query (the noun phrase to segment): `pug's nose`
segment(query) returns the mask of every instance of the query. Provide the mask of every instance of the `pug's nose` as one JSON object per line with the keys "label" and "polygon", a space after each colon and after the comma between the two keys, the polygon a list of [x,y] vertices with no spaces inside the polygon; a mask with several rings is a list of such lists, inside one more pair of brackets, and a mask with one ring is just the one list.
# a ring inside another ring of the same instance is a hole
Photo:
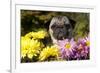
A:
{"label": "pug's nose", "polygon": [[58,40],[63,40],[63,38],[64,38],[62,34],[59,34],[58,36]]}

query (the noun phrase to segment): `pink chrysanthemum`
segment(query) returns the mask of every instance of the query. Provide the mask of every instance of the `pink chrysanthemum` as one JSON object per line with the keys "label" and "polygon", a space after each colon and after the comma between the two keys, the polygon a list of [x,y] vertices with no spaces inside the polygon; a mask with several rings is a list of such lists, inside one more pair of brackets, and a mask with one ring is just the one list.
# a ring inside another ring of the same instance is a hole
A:
{"label": "pink chrysanthemum", "polygon": [[76,49],[74,49],[76,45],[76,41],[75,43],[74,39],[68,40],[69,39],[64,39],[66,40],[58,41],[58,45],[60,48],[61,52],[61,56],[64,60],[65,59],[69,60],[74,53],[72,52]]}

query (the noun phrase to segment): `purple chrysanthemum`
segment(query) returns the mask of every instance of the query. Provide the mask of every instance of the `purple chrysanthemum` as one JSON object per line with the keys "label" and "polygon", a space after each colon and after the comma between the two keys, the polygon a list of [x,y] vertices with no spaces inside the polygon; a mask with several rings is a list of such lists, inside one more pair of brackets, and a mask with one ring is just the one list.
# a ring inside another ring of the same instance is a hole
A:
{"label": "purple chrysanthemum", "polygon": [[72,38],[71,40],[67,39],[63,40],[59,40],[58,42],[58,46],[59,46],[61,54],[61,58],[67,60],[82,60],[89,59],[89,55],[90,45],[90,40],[89,36],[85,38],[79,38],[77,42]]}
{"label": "purple chrysanthemum", "polygon": [[89,59],[89,54],[90,46],[90,42],[88,37],[84,38],[82,38],[78,40],[76,49],[77,51],[75,57],[75,58],[80,60],[83,59],[81,60],[88,59]]}
{"label": "purple chrysanthemum", "polygon": [[62,41],[58,41],[58,45],[60,48],[61,53],[61,57],[64,59],[69,60],[73,57],[74,53],[73,50],[74,52],[76,45],[76,41],[75,43],[74,39],[69,40],[67,39],[66,39]]}

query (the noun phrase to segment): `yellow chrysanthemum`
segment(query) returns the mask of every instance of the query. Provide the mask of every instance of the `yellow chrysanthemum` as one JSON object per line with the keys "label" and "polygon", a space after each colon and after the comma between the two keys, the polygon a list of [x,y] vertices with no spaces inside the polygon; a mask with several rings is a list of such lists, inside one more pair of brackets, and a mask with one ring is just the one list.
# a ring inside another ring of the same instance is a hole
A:
{"label": "yellow chrysanthemum", "polygon": [[25,38],[29,38],[29,39],[33,38],[32,34],[36,34],[34,32],[30,32],[26,34],[25,37]]}
{"label": "yellow chrysanthemum", "polygon": [[37,32],[36,35],[38,39],[42,39],[47,36],[47,32],[45,30],[41,30]]}
{"label": "yellow chrysanthemum", "polygon": [[30,40],[30,39],[22,37],[21,38],[21,56],[24,57],[25,57],[28,51]]}
{"label": "yellow chrysanthemum", "polygon": [[21,40],[21,56],[24,57],[27,55],[30,59],[31,58],[34,56],[38,56],[37,55],[42,47],[43,47],[43,43],[42,43],[37,40],[31,39],[24,37],[22,37]]}
{"label": "yellow chrysanthemum", "polygon": [[46,37],[48,35],[46,30],[42,29],[36,32],[31,32],[25,35],[25,37],[31,38],[34,39],[42,39]]}
{"label": "yellow chrysanthemum", "polygon": [[57,58],[59,54],[59,51],[57,47],[55,46],[50,46],[52,47],[48,46],[42,50],[40,54],[39,59],[41,61],[48,59],[50,56],[55,57]]}

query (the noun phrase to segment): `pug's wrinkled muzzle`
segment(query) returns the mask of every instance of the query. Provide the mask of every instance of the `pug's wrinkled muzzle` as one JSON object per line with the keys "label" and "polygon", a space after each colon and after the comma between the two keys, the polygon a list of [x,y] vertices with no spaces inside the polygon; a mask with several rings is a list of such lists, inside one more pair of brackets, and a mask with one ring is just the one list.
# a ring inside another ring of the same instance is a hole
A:
{"label": "pug's wrinkled muzzle", "polygon": [[53,33],[54,38],[58,40],[62,40],[66,38],[68,34],[65,30],[62,29],[58,30],[60,29],[56,29]]}

